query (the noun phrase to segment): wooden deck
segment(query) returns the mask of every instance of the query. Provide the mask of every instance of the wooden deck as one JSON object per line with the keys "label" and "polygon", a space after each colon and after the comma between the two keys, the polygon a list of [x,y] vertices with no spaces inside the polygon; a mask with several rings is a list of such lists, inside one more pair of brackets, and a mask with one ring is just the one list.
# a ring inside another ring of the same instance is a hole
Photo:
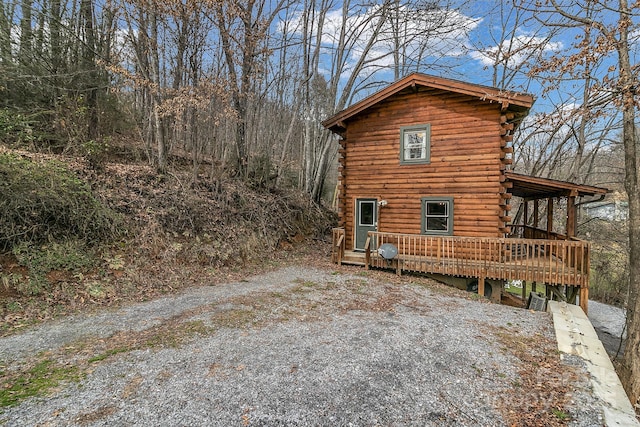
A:
{"label": "wooden deck", "polygon": [[[374,232],[370,232],[364,252],[345,251],[344,234],[343,229],[333,229],[333,262],[361,265],[367,267],[395,269],[400,275],[403,271],[477,278],[482,288],[485,279],[502,280],[520,280],[524,282],[543,284],[556,287],[571,287],[573,292],[580,294],[580,304],[586,312],[587,306],[589,279],[589,243],[578,239],[562,240],[511,238],[460,237],[448,236],[439,237],[420,235]],[[386,243],[392,243],[398,250],[398,255],[392,260],[383,259],[376,249]]]}

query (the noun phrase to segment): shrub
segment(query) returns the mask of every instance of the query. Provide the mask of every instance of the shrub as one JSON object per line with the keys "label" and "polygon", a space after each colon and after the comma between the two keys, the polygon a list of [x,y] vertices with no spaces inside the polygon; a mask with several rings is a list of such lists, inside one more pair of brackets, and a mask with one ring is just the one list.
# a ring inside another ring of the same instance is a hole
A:
{"label": "shrub", "polygon": [[34,119],[23,114],[14,112],[8,109],[0,109],[0,141],[8,145],[19,146],[30,146],[37,138],[35,129],[37,125]]}
{"label": "shrub", "polygon": [[91,244],[107,241],[115,237],[121,232],[123,223],[120,217],[94,196],[89,185],[81,180],[63,164],[54,161],[44,162],[36,162],[14,154],[0,153],[0,229],[0,250],[10,250],[21,242],[35,245],[55,241],[78,240]]}
{"label": "shrub", "polygon": [[14,246],[13,253],[20,264],[28,269],[29,273],[27,280],[20,282],[17,287],[18,291],[26,295],[36,295],[48,289],[48,283],[46,275],[50,272],[56,270],[74,273],[86,271],[95,265],[95,259],[81,241],[66,241],[64,242],[39,245],[32,245],[28,243],[24,243]]}

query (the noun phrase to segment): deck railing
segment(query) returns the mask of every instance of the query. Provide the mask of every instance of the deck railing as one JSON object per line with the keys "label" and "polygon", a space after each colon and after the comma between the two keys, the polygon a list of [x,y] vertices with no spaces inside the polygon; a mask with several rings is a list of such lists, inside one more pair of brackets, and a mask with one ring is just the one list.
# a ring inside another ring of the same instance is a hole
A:
{"label": "deck railing", "polygon": [[544,230],[529,226],[521,225],[509,225],[513,231],[510,237],[513,238],[539,239],[554,240],[568,240],[566,235],[550,231]]}
{"label": "deck railing", "polygon": [[[376,232],[369,232],[369,241],[366,249],[366,261],[368,266],[387,268],[393,265],[399,270],[469,277],[481,277],[499,280],[520,280],[557,285],[588,287],[589,281],[589,243],[578,239],[564,240],[512,238],[462,237],[452,236],[432,236]],[[380,256],[375,249],[386,243],[391,243],[398,248],[398,256],[393,260],[387,260]],[[336,247],[336,242],[344,243],[344,230],[342,236],[334,231],[334,250],[340,253],[340,247]],[[342,254],[345,246],[341,246]]]}

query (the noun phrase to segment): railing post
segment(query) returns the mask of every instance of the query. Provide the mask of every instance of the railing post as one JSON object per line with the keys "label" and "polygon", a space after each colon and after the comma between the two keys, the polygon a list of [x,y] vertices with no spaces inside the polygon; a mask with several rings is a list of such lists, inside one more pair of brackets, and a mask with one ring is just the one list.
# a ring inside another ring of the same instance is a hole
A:
{"label": "railing post", "polygon": [[338,265],[342,265],[342,260],[344,256],[345,248],[344,240],[345,236],[345,232],[343,228],[334,228],[332,231],[332,262],[336,262]]}
{"label": "railing post", "polygon": [[396,258],[396,273],[399,277],[401,274],[401,258],[400,254],[406,253],[406,242],[404,238],[404,236],[402,240],[402,245],[400,245],[400,240],[398,240],[398,254]]}
{"label": "railing post", "polygon": [[371,237],[369,234],[365,242],[365,269],[368,270],[370,269],[371,254],[370,245],[371,241]]}

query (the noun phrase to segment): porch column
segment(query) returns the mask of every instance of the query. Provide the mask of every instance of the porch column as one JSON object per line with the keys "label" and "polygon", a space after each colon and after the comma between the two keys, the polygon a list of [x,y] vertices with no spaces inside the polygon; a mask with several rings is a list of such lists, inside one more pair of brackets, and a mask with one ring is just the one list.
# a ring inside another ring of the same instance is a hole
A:
{"label": "porch column", "polygon": [[567,199],[567,214],[566,231],[567,237],[576,237],[576,215],[577,211],[575,202],[577,193],[574,189],[570,194]]}
{"label": "porch column", "polygon": [[547,213],[547,239],[551,239],[551,234],[553,230],[553,198],[549,196],[548,200]]}
{"label": "porch column", "polygon": [[[528,219],[529,221],[528,209],[529,205],[529,201],[526,199],[524,199],[523,204],[523,215],[524,213],[523,226],[525,227],[529,224]],[[523,231],[523,236],[521,237],[524,237],[524,228]]]}
{"label": "porch column", "polygon": [[534,208],[533,217],[533,226],[534,228],[538,228],[539,220],[539,199],[534,199],[533,210]]}

